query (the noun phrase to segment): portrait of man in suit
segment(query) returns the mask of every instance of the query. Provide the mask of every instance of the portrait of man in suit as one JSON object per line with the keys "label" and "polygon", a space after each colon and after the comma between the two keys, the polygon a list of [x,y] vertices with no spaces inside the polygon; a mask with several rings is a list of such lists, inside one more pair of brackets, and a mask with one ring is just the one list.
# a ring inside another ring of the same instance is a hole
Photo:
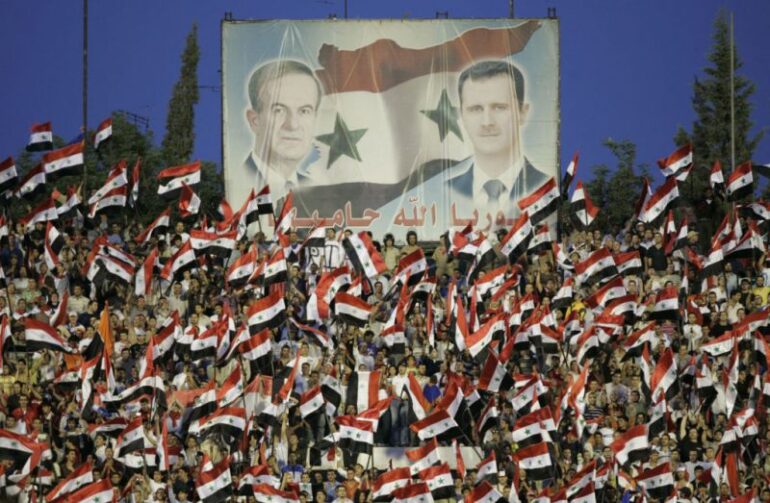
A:
{"label": "portrait of man in suit", "polygon": [[249,105],[245,113],[248,124],[254,136],[253,148],[244,162],[244,167],[257,189],[269,183],[274,202],[283,197],[291,190],[295,190],[308,183],[304,171],[317,155],[313,144],[318,109],[322,94],[322,89],[311,68],[301,62],[293,60],[276,60],[264,64],[253,71],[248,82]]}
{"label": "portrait of man in suit", "polygon": [[527,120],[529,105],[525,100],[525,84],[522,72],[509,61],[481,61],[465,69],[460,75],[458,81],[458,91],[460,102],[460,116],[474,153],[453,167],[447,183],[453,200],[472,200],[475,207],[486,210],[495,216],[500,210],[507,215],[517,211],[516,201],[530,193],[548,180],[547,176],[528,161],[523,150],[521,140],[521,129]]}

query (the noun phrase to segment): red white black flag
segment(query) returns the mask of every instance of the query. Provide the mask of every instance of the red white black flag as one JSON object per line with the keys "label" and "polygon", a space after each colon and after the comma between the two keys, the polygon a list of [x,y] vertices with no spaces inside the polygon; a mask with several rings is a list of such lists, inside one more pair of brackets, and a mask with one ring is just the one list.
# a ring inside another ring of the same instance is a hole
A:
{"label": "red white black flag", "polygon": [[726,190],[729,199],[733,201],[739,200],[749,195],[753,192],[753,174],[751,160],[736,167],[734,171],[728,177]]}
{"label": "red white black flag", "polygon": [[53,148],[53,138],[51,122],[44,122],[46,123],[34,124],[31,128],[30,137],[27,145],[26,150],[30,152],[36,152],[50,150]]}
{"label": "red white black flag", "polygon": [[94,148],[98,150],[101,144],[112,136],[112,118],[109,118],[102,121],[97,128],[94,137]]}
{"label": "red white black flag", "polygon": [[192,187],[198,184],[201,179],[201,161],[196,161],[190,164],[167,168],[158,173],[157,178],[159,182],[157,193],[166,200],[177,198],[182,188],[183,182]]}

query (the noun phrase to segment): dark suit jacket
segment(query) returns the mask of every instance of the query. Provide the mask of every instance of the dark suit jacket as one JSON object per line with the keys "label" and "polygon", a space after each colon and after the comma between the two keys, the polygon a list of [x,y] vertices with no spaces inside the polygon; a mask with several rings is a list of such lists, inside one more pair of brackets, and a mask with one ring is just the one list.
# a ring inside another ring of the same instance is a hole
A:
{"label": "dark suit jacket", "polygon": [[[538,188],[550,178],[544,173],[536,168],[525,158],[524,161],[524,167],[519,173],[513,185],[510,189],[509,198],[514,202],[530,193]],[[453,168],[462,173],[446,181],[450,191],[454,195],[460,195],[469,199],[473,197],[473,176],[475,168],[473,161],[473,157],[469,157]],[[464,172],[462,171],[466,164],[468,165]]]}

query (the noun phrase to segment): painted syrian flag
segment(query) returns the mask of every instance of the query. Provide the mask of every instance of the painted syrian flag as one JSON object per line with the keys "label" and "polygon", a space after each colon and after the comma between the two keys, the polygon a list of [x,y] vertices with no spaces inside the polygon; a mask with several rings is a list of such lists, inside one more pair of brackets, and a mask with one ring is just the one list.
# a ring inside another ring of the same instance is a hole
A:
{"label": "painted syrian flag", "polygon": [[1,162],[0,163],[0,194],[12,189],[16,184],[19,177],[17,167],[13,158],[14,157],[9,157]]}
{"label": "painted syrian flag", "polygon": [[533,227],[527,212],[523,212],[500,243],[500,252],[507,257],[510,263],[515,263],[527,249],[532,235]]}
{"label": "painted syrian flag", "polygon": [[26,149],[29,152],[37,152],[51,150],[53,147],[53,136],[51,122],[44,122],[46,123],[33,124],[31,128],[30,137]]}
{"label": "painted syrian flag", "polygon": [[419,471],[419,479],[425,482],[430,490],[434,499],[444,499],[451,498],[454,494],[454,481],[448,463],[442,463],[442,464],[424,469]]}
{"label": "painted syrian flag", "polygon": [[290,491],[280,490],[267,483],[261,483],[253,485],[253,493],[255,500],[259,503],[299,503],[300,499],[295,491]]}
{"label": "painted syrian flag", "polygon": [[379,253],[374,246],[369,236],[365,230],[357,234],[352,234],[342,240],[342,245],[346,252],[348,258],[353,265],[355,270],[366,277],[371,279],[383,273],[387,270],[387,266]]}
{"label": "painted syrian flag", "polygon": [[374,443],[374,434],[372,422],[360,419],[354,416],[338,416],[335,421],[339,428],[339,439],[338,443],[341,448],[350,450],[358,453],[369,452]]}
{"label": "painted syrian flag", "polygon": [[753,177],[751,160],[736,167],[732,173],[728,177],[726,189],[728,199],[732,201],[737,201],[749,195],[753,192]]}
{"label": "painted syrian flag", "polygon": [[578,283],[592,285],[617,275],[618,271],[614,258],[606,247],[602,247],[594,252],[584,260],[575,264],[575,272]]}
{"label": "painted syrian flag", "polygon": [[549,217],[558,207],[560,200],[560,195],[555,178],[551,177],[549,180],[529,195],[519,200],[517,204],[521,211],[529,215],[530,222],[534,225]]}
{"label": "painted syrian flag", "polygon": [[338,292],[335,296],[335,314],[345,322],[360,327],[365,326],[369,321],[370,316],[374,309],[374,306],[369,304],[364,300],[344,292]]}
{"label": "painted syrian flag", "polygon": [[97,482],[89,484],[70,494],[65,501],[68,503],[99,503],[116,502],[118,501],[113,488],[110,483],[109,479],[105,478]]}
{"label": "painted syrian flag", "polygon": [[667,157],[657,161],[659,167],[663,175],[667,177],[673,177],[681,181],[687,176],[693,165],[693,153],[691,144],[687,144],[680,147]]}
{"label": "painted syrian flag", "polygon": [[236,231],[232,231],[224,233],[209,232],[193,228],[190,232],[190,244],[196,255],[209,254],[221,257],[228,257],[236,247]]}
{"label": "painted syrian flag", "polygon": [[572,212],[578,228],[584,230],[589,228],[599,214],[599,209],[590,198],[588,193],[583,187],[582,182],[578,181],[570,202],[570,208]]}
{"label": "painted syrian flag", "polygon": [[659,501],[664,499],[671,495],[674,489],[674,478],[671,469],[670,464],[667,462],[642,472],[637,476],[636,481],[639,486],[649,498]]}
{"label": "painted syrian flag", "polygon": [[652,399],[657,401],[661,394],[665,397],[667,401],[671,401],[678,392],[679,388],[677,379],[678,375],[677,367],[672,349],[668,348],[661,356],[658,361],[651,377],[650,386]]}
{"label": "painted syrian flag", "polygon": [[513,455],[514,462],[518,462],[519,468],[524,470],[529,480],[545,480],[554,477],[555,467],[553,464],[551,454],[547,443],[542,442],[537,444],[517,450]]}
{"label": "painted syrian flag", "polygon": [[184,184],[193,187],[200,183],[201,177],[201,161],[196,161],[189,164],[167,168],[159,172],[157,176],[159,183],[157,192],[163,199],[170,200],[178,198]]}
{"label": "painted syrian flag", "polygon": [[723,195],[725,190],[725,184],[722,166],[721,167],[721,163],[717,158],[714,162],[711,168],[709,178],[709,184],[714,194],[719,195]]}
{"label": "painted syrian flag", "polygon": [[674,320],[678,319],[679,313],[679,307],[678,292],[676,287],[672,286],[662,290],[657,294],[654,307],[650,315],[650,319],[661,320]]}
{"label": "painted syrian flag", "polygon": [[562,199],[566,201],[570,186],[576,175],[577,170],[579,161],[579,152],[575,152],[572,159],[567,167],[561,183],[561,189]]}
{"label": "painted syrian flag", "polygon": [[190,187],[187,183],[182,182],[182,187],[180,193],[180,198],[178,204],[179,213],[182,218],[188,218],[198,214],[201,203],[201,199]]}
{"label": "painted syrian flag", "polygon": [[425,482],[419,482],[415,483],[409,484],[407,486],[394,490],[392,494],[393,498],[391,503],[429,503],[433,501],[431,494],[431,490]]}
{"label": "painted syrian flag", "polygon": [[247,309],[248,323],[249,329],[252,334],[258,333],[265,329],[272,329],[281,325],[285,318],[285,312],[286,308],[283,296],[280,291],[276,291],[256,301]]}
{"label": "painted syrian flag", "polygon": [[57,330],[46,323],[41,322],[31,317],[24,318],[25,329],[26,351],[31,352],[45,350],[49,350],[70,353],[75,353],[60,335]]}
{"label": "painted syrian flag", "polygon": [[42,163],[39,163],[24,175],[19,182],[19,184],[14,193],[16,197],[33,198],[39,194],[46,186],[46,174]]}
{"label": "painted syrian flag", "polygon": [[76,491],[80,488],[93,482],[93,473],[92,475],[93,466],[89,461],[80,466],[66,477],[49,492],[45,495],[45,501],[54,501]]}
{"label": "painted syrian flag", "polygon": [[478,389],[496,393],[502,390],[507,390],[512,388],[514,383],[513,379],[497,356],[491,349],[489,352],[479,380]]}
{"label": "painted syrian flag", "polygon": [[94,138],[94,149],[98,150],[102,143],[108,139],[112,136],[112,118],[107,118],[100,123],[95,133]]}
{"label": "painted syrian flag", "polygon": [[411,424],[410,429],[416,433],[420,439],[424,441],[435,438],[440,441],[448,441],[461,435],[461,431],[457,423],[454,419],[447,411],[440,409],[436,409],[424,419]]}
{"label": "painted syrian flag", "polygon": [[432,438],[423,445],[414,449],[404,451],[409,463],[409,468],[413,476],[414,475],[441,462],[440,460],[438,444],[435,438]]}
{"label": "painted syrian flag", "polygon": [[372,496],[374,501],[390,501],[394,490],[407,486],[411,481],[410,467],[400,467],[395,469],[387,470],[377,478],[372,487]]}
{"label": "painted syrian flag", "polygon": [[170,215],[171,209],[169,208],[160,213],[153,222],[146,227],[143,232],[136,236],[135,242],[141,245],[146,244],[155,233],[163,233],[170,225]]}
{"label": "painted syrian flag", "polygon": [[44,255],[45,261],[50,271],[54,271],[60,262],[59,257],[59,253],[64,245],[64,238],[50,221],[47,222],[44,245]]}
{"label": "painted syrian flag", "polygon": [[650,224],[656,221],[660,216],[664,214],[679,197],[679,192],[676,178],[671,177],[666,179],[666,182],[658,188],[654,194],[652,194],[646,202],[639,217],[640,221]]}
{"label": "painted syrian flag", "polygon": [[610,445],[611,450],[614,452],[616,461],[621,467],[647,458],[650,447],[648,437],[648,426],[644,423],[630,428],[624,433],[613,441]]}
{"label": "painted syrian flag", "polygon": [[125,208],[128,194],[128,188],[126,184],[109,191],[99,200],[89,206],[88,218],[93,219],[102,211],[120,208]]}
{"label": "painted syrian flag", "polygon": [[43,156],[42,161],[48,181],[53,180],[61,176],[76,175],[82,174],[84,162],[84,157],[83,153],[84,147],[83,143],[79,142],[48,153]]}
{"label": "painted syrian flag", "polygon": [[192,246],[190,239],[181,246],[177,252],[168,259],[160,273],[160,277],[168,282],[180,276],[185,271],[197,267],[198,264],[195,252]]}
{"label": "painted syrian flag", "polygon": [[233,496],[232,480],[229,465],[229,458],[225,457],[223,460],[208,471],[201,470],[195,482],[196,486],[196,491],[201,502],[206,503],[218,503],[228,501]]}

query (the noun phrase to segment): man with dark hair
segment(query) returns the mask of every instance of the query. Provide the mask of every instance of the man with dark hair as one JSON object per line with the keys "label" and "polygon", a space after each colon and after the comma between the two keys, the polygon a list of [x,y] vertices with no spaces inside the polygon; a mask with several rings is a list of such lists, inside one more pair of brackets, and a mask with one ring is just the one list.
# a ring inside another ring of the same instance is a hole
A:
{"label": "man with dark hair", "polygon": [[312,69],[303,63],[291,60],[279,60],[266,63],[253,72],[248,83],[249,107],[246,111],[246,119],[255,137],[253,148],[243,166],[254,179],[253,186],[260,188],[265,185],[270,185],[272,195],[275,201],[297,188],[305,181],[304,170],[312,160],[313,142],[317,112],[322,93],[321,85],[315,77]]}
{"label": "man with dark hair", "polygon": [[481,61],[464,70],[459,77],[458,86],[462,121],[475,153],[452,168],[451,178],[447,181],[453,197],[471,199],[476,207],[484,208],[494,216],[500,211],[509,216],[516,207],[515,202],[540,186],[547,180],[547,176],[531,164],[523,154],[521,140],[521,128],[526,122],[530,106],[525,101],[525,81],[520,70],[507,61]]}

